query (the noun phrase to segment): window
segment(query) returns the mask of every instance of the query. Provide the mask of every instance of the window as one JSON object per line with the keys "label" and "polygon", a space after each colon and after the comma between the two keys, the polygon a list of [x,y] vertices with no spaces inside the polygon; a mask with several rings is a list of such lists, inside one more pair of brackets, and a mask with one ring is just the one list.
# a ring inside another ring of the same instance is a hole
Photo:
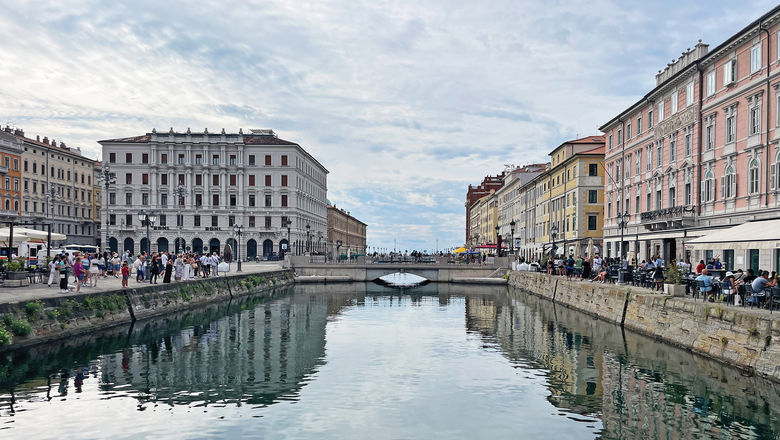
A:
{"label": "window", "polygon": [[617,145],[622,145],[623,141],[623,134],[622,129],[618,129],[617,132]]}
{"label": "window", "polygon": [[167,164],[168,162],[168,157],[167,153],[161,153],[161,157],[160,162],[162,164]]}
{"label": "window", "polygon": [[684,152],[686,157],[691,156],[692,154],[692,126],[690,126],[686,128],[684,136]]}
{"label": "window", "polygon": [[651,108],[648,112],[648,128],[651,128],[653,125],[653,111]]}
{"label": "window", "polygon": [[626,139],[631,139],[632,135],[631,125],[630,121],[626,126]]}
{"label": "window", "polygon": [[183,215],[179,214],[177,214],[176,221],[177,224],[175,225],[178,227],[182,227],[183,225]]}
{"label": "window", "polygon": [[144,185],[148,185],[149,183],[149,176],[147,173],[143,173],[142,176],[142,184]]}
{"label": "window", "polygon": [[237,204],[237,198],[235,194],[231,194],[229,197],[229,204],[231,207],[235,207]]}
{"label": "window", "polygon": [[755,135],[760,133],[761,127],[761,107],[756,104],[750,108],[749,113],[749,135]]}
{"label": "window", "polygon": [[281,186],[286,187],[288,182],[288,176],[286,175],[282,175],[281,178]]}
{"label": "window", "polygon": [[674,186],[670,186],[668,190],[668,198],[669,208],[674,207],[677,205],[676,196],[676,189]]}
{"label": "window", "polygon": [[142,193],[142,203],[141,201],[142,206],[148,206],[149,204],[149,193]]}
{"label": "window", "polygon": [[236,186],[236,176],[235,174],[231,174],[229,177],[229,185],[232,186]]}
{"label": "window", "polygon": [[181,186],[185,185],[185,175],[183,174],[178,174],[178,185],[182,185]]}
{"label": "window", "polygon": [[202,194],[196,194],[195,197],[195,205],[198,207],[202,206]]}
{"label": "window", "polygon": [[659,122],[663,121],[664,117],[664,101],[662,98],[661,100],[658,104],[658,120]]}
{"label": "window", "polygon": [[662,165],[663,151],[663,139],[660,139],[657,145],[656,152],[656,166],[659,167]]}
{"label": "window", "polygon": [[287,204],[288,196],[286,195],[282,195],[281,198],[281,205],[282,207],[286,207],[288,206]]}
{"label": "window", "polygon": [[131,214],[126,214],[125,217],[125,225],[130,226],[133,224],[132,219],[133,219],[133,215]]}
{"label": "window", "polygon": [[652,194],[650,190],[648,188],[648,192],[646,196],[646,211],[648,211],[648,212],[652,210]]}
{"label": "window", "polygon": [[213,194],[212,197],[212,206],[217,207],[219,206],[219,195],[217,194]]}
{"label": "window", "polygon": [[762,56],[761,58],[762,49],[761,42],[751,47],[750,54],[750,58],[751,74],[758,72],[762,66]]}
{"label": "window", "polygon": [[195,176],[195,185],[198,186],[202,186],[203,184],[203,176],[199,174]]}
{"label": "window", "polygon": [[780,182],[778,182],[778,178],[780,175],[780,151],[778,151],[775,156],[774,164],[770,165],[770,189],[780,189]]}
{"label": "window", "polygon": [[728,165],[725,170],[725,175],[721,177],[721,196],[726,199],[736,197],[736,176],[735,169],[733,165]]}
{"label": "window", "polygon": [[637,119],[637,135],[639,135],[642,131],[642,118],[640,115]]}
{"label": "window", "polygon": [[724,70],[723,85],[727,86],[735,83],[737,79],[737,59],[731,59],[724,64]]}
{"label": "window", "polygon": [[588,167],[589,172],[588,173],[589,176],[598,176],[598,164],[589,164]]}
{"label": "window", "polygon": [[255,216],[249,216],[249,227],[255,227]]}
{"label": "window", "polygon": [[203,159],[202,161],[202,156],[203,155],[197,154],[195,158],[195,161],[196,165],[202,165]]}
{"label": "window", "polygon": [[702,202],[710,202],[714,200],[714,178],[713,173],[710,169],[705,175],[705,179],[701,182],[703,190],[701,192],[701,196]]}
{"label": "window", "polygon": [[272,162],[271,161],[271,155],[266,155],[265,158],[265,165],[267,166],[271,166]]}
{"label": "window", "polygon": [[614,176],[615,179],[621,179],[622,177],[621,166],[621,162],[622,161],[618,160],[615,165],[615,171],[616,169]]}
{"label": "window", "polygon": [[164,193],[160,195],[160,205],[163,206],[167,206],[168,195]]}
{"label": "window", "polygon": [[255,159],[255,155],[249,155],[249,165],[251,166],[255,166],[256,164]]}
{"label": "window", "polygon": [[144,164],[148,164],[148,161],[149,157],[148,153],[143,153],[142,156],[142,163]]}
{"label": "window", "polygon": [[693,104],[694,98],[694,83],[692,82],[686,86],[686,107],[687,107]]}
{"label": "window", "polygon": [[255,186],[255,175],[249,175],[249,186]]}
{"label": "window", "polygon": [[129,206],[132,205],[132,193],[126,193],[125,196],[125,205]]}
{"label": "window", "polygon": [[592,204],[598,203],[598,194],[597,190],[589,190],[588,193],[588,203],[594,203]]}
{"label": "window", "polygon": [[236,157],[235,155],[230,155],[229,158],[229,165],[234,166],[236,166],[237,162]]}
{"label": "window", "polygon": [[671,110],[671,114],[677,113],[678,109],[678,101],[679,93],[676,89],[671,95],[670,98]]}
{"label": "window", "polygon": [[199,215],[194,215],[194,219],[193,217],[195,227],[200,227],[201,225],[201,216]]}
{"label": "window", "polygon": [[132,153],[126,153],[126,163],[132,163]]}
{"label": "window", "polygon": [[669,161],[672,162],[676,161],[676,147],[677,133],[674,133],[674,134],[670,136],[669,157]]}
{"label": "window", "polygon": [[178,154],[178,164],[185,164],[185,155],[183,154]]}
{"label": "window", "polygon": [[652,169],[653,157],[653,145],[651,144],[646,147],[647,152],[646,165],[646,171],[650,171]]}
{"label": "window", "polygon": [[219,223],[218,222],[218,216],[211,216],[211,226],[214,227],[218,227]]}
{"label": "window", "polygon": [[640,200],[639,189],[637,189],[637,193],[635,199],[635,213],[639,214],[640,212]]}
{"label": "window", "polygon": [[709,97],[715,94],[715,90],[716,72],[717,71],[713,70],[707,74],[706,79],[706,96]]}
{"label": "window", "polygon": [[109,162],[112,163],[116,163],[116,153],[112,153],[114,152],[110,153],[109,154]]}
{"label": "window", "polygon": [[110,193],[109,194],[109,204],[112,205],[116,205],[116,193],[112,192]]}
{"label": "window", "polygon": [[265,186],[272,186],[271,175],[265,175]]}
{"label": "window", "polygon": [[642,152],[641,148],[636,151],[635,156],[635,174],[638,175],[641,173],[641,160]]}
{"label": "window", "polygon": [[270,229],[272,225],[272,217],[270,216],[265,216],[265,227],[266,229]]}
{"label": "window", "polygon": [[159,225],[162,226],[167,226],[167,216],[163,214],[162,214],[158,216]]}
{"label": "window", "polygon": [[705,120],[705,137],[704,141],[705,145],[705,149],[708,151],[714,149],[715,137],[715,115],[709,115]]}
{"label": "window", "polygon": [[235,216],[233,215],[229,215],[228,220],[228,226],[231,227],[235,224]]}
{"label": "window", "polygon": [[287,155],[282,155],[281,158],[281,165],[284,166],[288,166],[288,159]]}
{"label": "window", "polygon": [[212,155],[212,164],[215,165],[219,165],[219,155]]}
{"label": "window", "polygon": [[629,178],[630,177],[631,163],[631,158],[630,154],[626,156],[626,161],[624,169],[625,169],[625,178]]}
{"label": "window", "polygon": [[271,196],[270,194],[266,194],[265,197],[265,207],[271,207]]}
{"label": "window", "polygon": [[736,141],[736,106],[732,106],[726,109],[726,113],[725,136],[725,143],[732,143]]}
{"label": "window", "polygon": [[212,185],[215,186],[219,186],[219,175],[215,175],[217,174],[213,175],[212,176]]}
{"label": "window", "polygon": [[126,173],[126,184],[132,184],[132,173]]}
{"label": "window", "polygon": [[608,138],[608,146],[610,150],[612,149],[613,145],[613,136],[611,133]]}
{"label": "window", "polygon": [[249,206],[251,207],[255,207],[256,203],[255,199],[255,195],[251,194],[249,196]]}
{"label": "window", "polygon": [[750,161],[748,168],[748,194],[756,194],[760,191],[759,174],[759,164],[755,158]]}

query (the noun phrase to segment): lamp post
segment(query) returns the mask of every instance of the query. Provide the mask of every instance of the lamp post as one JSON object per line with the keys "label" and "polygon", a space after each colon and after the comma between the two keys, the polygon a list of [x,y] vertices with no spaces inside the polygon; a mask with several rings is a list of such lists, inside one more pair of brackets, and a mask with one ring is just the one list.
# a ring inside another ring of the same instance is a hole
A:
{"label": "lamp post", "polygon": [[146,226],[146,236],[148,249],[147,250],[147,258],[145,263],[146,269],[147,279],[149,275],[149,270],[151,250],[150,233],[150,226],[157,222],[157,214],[153,212],[149,212],[142,210],[138,212],[138,217],[141,222],[141,224]]}
{"label": "lamp post", "polygon": [[310,252],[310,231],[311,227],[309,223],[307,223],[305,227],[306,229],[306,247],[305,245],[306,252]]}
{"label": "lamp post", "polygon": [[513,219],[511,222],[510,220],[510,254],[514,254],[514,235],[516,223]]}
{"label": "lamp post", "polygon": [[627,226],[630,219],[630,214],[627,210],[625,213],[618,213],[616,219],[617,217],[617,224],[619,227],[621,232],[621,236],[619,250],[619,255],[621,264],[619,272],[619,282],[622,283],[624,282],[624,270],[623,263],[625,259],[624,248],[624,231]]}
{"label": "lamp post", "polygon": [[285,224],[285,225],[287,229],[287,249],[284,251],[289,251],[291,246],[290,243],[291,224],[292,224],[291,220],[288,218]]}
{"label": "lamp post", "polygon": [[110,215],[108,209],[108,194],[110,185],[116,183],[115,174],[111,172],[108,161],[102,163],[101,173],[98,177],[103,183],[105,188],[102,201],[106,214],[105,239],[104,247],[111,251],[109,240],[109,235]]}
{"label": "lamp post", "polygon": [[241,272],[240,246],[241,238],[241,234],[243,230],[243,225],[234,225],[233,228],[234,235],[237,235],[236,248],[237,271],[237,272]]}
{"label": "lamp post", "polygon": [[496,252],[496,256],[499,257],[501,256],[501,245],[499,241],[499,234],[500,228],[497,224],[495,227],[495,234]]}
{"label": "lamp post", "polygon": [[557,236],[558,231],[558,227],[555,223],[550,229],[551,236],[552,238],[551,257],[554,258],[556,249],[555,241]]}

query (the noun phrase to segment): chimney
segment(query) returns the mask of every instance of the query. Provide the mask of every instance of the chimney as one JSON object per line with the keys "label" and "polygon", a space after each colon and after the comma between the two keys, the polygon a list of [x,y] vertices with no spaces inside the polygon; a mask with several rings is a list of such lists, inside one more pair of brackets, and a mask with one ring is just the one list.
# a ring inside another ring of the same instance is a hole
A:
{"label": "chimney", "polygon": [[43,141],[44,144],[48,144],[49,142],[48,137],[46,136],[44,136]]}
{"label": "chimney", "polygon": [[51,141],[51,145],[56,147],[57,145],[56,140],[52,139]]}
{"label": "chimney", "polygon": [[40,136],[38,135],[36,135],[36,141],[40,142]]}

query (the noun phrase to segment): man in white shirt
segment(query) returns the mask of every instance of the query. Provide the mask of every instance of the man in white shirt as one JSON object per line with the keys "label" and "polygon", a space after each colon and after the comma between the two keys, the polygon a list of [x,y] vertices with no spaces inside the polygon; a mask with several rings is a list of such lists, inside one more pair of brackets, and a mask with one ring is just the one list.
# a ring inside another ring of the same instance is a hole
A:
{"label": "man in white shirt", "polygon": [[210,270],[211,262],[210,257],[205,254],[203,255],[202,255],[200,259],[203,270],[203,276],[204,278],[208,278],[210,274]]}
{"label": "man in white shirt", "polygon": [[215,276],[218,276],[218,270],[219,258],[216,253],[213,253],[210,259],[211,265],[213,271]]}
{"label": "man in white shirt", "polygon": [[163,267],[166,267],[168,259],[168,257],[167,252],[162,252],[161,255],[161,262]]}

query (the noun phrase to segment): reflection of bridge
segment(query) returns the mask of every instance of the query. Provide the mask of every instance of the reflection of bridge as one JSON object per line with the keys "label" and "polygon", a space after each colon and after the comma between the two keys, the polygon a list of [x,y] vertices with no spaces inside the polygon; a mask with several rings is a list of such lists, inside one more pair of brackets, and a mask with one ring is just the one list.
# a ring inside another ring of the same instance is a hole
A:
{"label": "reflection of bridge", "polygon": [[397,273],[405,273],[417,275],[433,282],[494,282],[499,283],[505,281],[502,277],[506,272],[506,268],[495,265],[461,264],[419,264],[401,263],[379,264],[323,264],[299,263],[294,265],[295,274],[301,281],[307,277],[320,281],[374,281],[386,275]]}

